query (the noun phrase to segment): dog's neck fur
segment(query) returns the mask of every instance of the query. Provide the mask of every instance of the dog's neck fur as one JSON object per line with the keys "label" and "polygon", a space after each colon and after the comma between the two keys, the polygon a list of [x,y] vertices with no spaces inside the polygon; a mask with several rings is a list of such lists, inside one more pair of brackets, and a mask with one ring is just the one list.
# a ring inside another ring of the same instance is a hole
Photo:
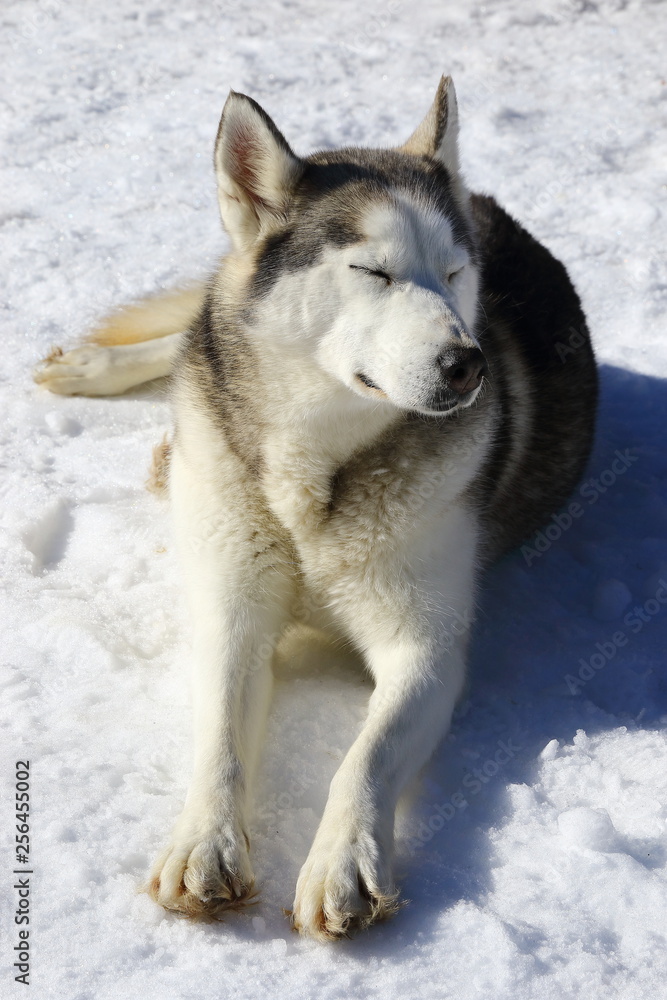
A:
{"label": "dog's neck fur", "polygon": [[331,501],[332,482],[337,473],[356,455],[382,439],[389,428],[398,425],[405,415],[388,401],[362,398],[321,368],[313,357],[307,365],[301,355],[298,364],[292,362],[286,339],[280,336],[281,315],[268,310],[266,315],[251,325],[240,323],[240,332],[251,353],[254,380],[252,396],[237,419],[254,424],[259,428],[261,481],[271,508],[293,534],[321,523]]}
{"label": "dog's neck fur", "polygon": [[300,405],[300,387],[293,387],[292,405],[272,407],[271,428],[265,438],[263,483],[272,507],[281,520],[297,533],[307,523],[318,524],[331,505],[333,481],[355,454],[372,447],[373,443],[380,440],[389,426],[398,422],[402,415],[385,404],[375,407],[356,397],[344,387],[312,407]]}

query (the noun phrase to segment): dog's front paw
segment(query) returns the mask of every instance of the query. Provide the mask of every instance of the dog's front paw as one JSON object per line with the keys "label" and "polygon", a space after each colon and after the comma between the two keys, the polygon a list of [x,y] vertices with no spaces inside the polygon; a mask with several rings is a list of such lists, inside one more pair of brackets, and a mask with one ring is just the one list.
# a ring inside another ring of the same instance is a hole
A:
{"label": "dog's front paw", "polygon": [[344,834],[340,832],[336,837],[322,837],[320,831],[298,880],[291,919],[293,927],[301,933],[322,940],[333,940],[349,935],[352,930],[364,928],[377,921],[391,917],[401,906],[393,881],[389,859],[372,834],[359,831]]}
{"label": "dog's front paw", "polygon": [[178,825],[172,842],[155,863],[144,889],[158,903],[167,909],[176,911],[192,918],[214,918],[227,909],[240,907],[248,903],[253,895],[254,878],[248,854],[247,839],[244,834],[228,830],[212,830],[207,833],[179,832]]}

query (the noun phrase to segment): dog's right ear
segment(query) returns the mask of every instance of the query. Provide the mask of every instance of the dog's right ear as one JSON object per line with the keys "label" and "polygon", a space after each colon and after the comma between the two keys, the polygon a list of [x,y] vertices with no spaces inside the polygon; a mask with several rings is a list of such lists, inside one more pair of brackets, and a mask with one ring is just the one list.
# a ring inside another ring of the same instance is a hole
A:
{"label": "dog's right ear", "polygon": [[284,214],[288,203],[305,165],[294,153],[271,119],[255,101],[245,95],[231,91],[223,110],[218,130],[214,155],[220,210],[223,223],[237,251],[243,251],[251,245],[260,233]]}

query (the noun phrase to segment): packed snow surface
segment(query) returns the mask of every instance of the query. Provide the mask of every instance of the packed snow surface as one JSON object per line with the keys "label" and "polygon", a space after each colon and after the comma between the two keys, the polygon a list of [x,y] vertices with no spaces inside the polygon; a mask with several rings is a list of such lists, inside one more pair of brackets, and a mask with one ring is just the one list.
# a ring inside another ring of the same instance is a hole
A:
{"label": "packed snow surface", "polygon": [[[665,194],[667,190],[665,5],[657,2],[559,0],[470,2],[269,2],[6,0],[0,13],[4,93],[0,237],[5,291],[0,398],[2,609],[3,996],[24,995],[11,967],[18,935],[13,884],[15,762],[29,758],[31,771],[31,996],[37,998],[442,998],[498,1000],[667,996],[667,690],[665,672],[667,578]],[[171,426],[165,387],[154,384],[121,399],[58,398],[31,383],[31,367],[55,344],[72,345],[102,312],[131,298],[207,273],[227,246],[217,216],[210,154],[219,114],[230,86],[263,103],[299,152],[342,144],[388,145],[402,142],[425,113],[442,72],[452,72],[460,96],[462,163],[471,187],[492,193],[567,265],[583,299],[601,366],[602,392],[596,445],[571,518],[558,511],[542,532],[490,573],[481,596],[468,696],[398,823],[398,869],[407,905],[392,922],[334,946],[315,945],[292,934],[284,914],[322,810],[328,782],[361,724],[370,687],[358,667],[323,650],[294,656],[279,669],[251,837],[261,896],[256,906],[213,925],[192,924],[164,912],[136,889],[182,805],[190,767],[189,630],[166,506],[143,489],[152,447]]]}

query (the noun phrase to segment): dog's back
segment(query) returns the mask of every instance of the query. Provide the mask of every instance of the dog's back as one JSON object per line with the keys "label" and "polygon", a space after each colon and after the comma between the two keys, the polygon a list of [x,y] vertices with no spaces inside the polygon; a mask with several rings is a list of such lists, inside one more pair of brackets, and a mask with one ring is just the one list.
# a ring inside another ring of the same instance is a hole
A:
{"label": "dog's back", "polygon": [[486,511],[485,519],[489,529],[489,556],[493,556],[518,545],[566,501],[582,473],[590,451],[594,431],[597,399],[597,372],[585,317],[577,294],[563,265],[489,196],[472,195],[471,205],[482,252],[484,312],[487,326],[480,335],[501,402],[503,419],[492,454],[478,486]]}

